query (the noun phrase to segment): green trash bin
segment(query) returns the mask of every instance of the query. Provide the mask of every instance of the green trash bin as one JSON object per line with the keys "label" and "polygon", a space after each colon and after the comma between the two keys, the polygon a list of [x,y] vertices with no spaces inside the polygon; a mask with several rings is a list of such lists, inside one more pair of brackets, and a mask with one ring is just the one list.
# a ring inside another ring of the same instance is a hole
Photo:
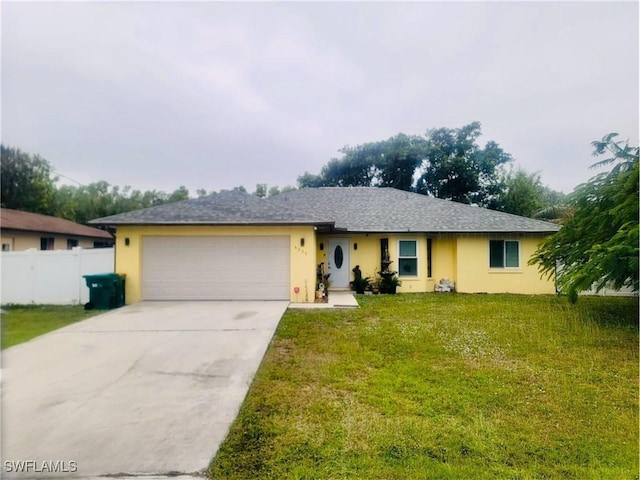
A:
{"label": "green trash bin", "polygon": [[103,310],[121,307],[125,304],[125,296],[124,292],[125,282],[125,275],[121,275],[114,273],[106,273],[102,274],[84,275],[87,287],[89,288],[90,299],[88,303],[84,306],[86,310],[93,309],[98,309]]}

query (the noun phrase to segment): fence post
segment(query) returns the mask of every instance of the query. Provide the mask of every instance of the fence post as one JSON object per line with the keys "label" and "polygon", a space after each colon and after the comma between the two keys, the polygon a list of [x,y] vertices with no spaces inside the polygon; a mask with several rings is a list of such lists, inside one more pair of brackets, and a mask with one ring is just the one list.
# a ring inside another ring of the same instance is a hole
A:
{"label": "fence post", "polygon": [[35,261],[38,250],[31,248],[26,250],[27,255],[29,272],[28,275],[29,293],[30,303],[37,303],[34,301],[35,297],[35,278],[36,274],[35,265]]}
{"label": "fence post", "polygon": [[81,274],[82,270],[82,247],[77,246],[72,248],[72,252],[75,256],[76,260],[75,265],[76,271],[75,276],[78,280],[76,283],[77,287],[77,291],[76,304],[81,304],[82,302],[81,298],[82,290]]}

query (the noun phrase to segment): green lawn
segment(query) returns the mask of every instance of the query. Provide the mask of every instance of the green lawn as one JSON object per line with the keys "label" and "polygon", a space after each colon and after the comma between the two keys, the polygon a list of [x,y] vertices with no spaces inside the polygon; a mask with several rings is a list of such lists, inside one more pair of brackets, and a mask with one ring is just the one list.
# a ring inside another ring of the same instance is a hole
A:
{"label": "green lawn", "polygon": [[233,427],[210,468],[210,478],[226,479],[638,479],[638,299],[582,297],[576,305],[552,296],[406,294],[360,297],[361,310],[289,310],[284,317]]}
{"label": "green lawn", "polygon": [[38,336],[103,312],[95,310],[85,311],[83,306],[27,305],[29,306],[3,306],[1,318],[1,348],[3,349],[26,341]]}

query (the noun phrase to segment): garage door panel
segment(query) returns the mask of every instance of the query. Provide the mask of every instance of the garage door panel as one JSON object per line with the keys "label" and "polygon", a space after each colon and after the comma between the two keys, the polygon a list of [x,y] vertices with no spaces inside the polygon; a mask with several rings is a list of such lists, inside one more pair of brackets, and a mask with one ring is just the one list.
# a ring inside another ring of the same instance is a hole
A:
{"label": "garage door panel", "polygon": [[143,298],[147,300],[220,300],[232,299],[285,300],[289,298],[289,282],[290,268],[289,237],[170,237],[150,236],[143,239]]}

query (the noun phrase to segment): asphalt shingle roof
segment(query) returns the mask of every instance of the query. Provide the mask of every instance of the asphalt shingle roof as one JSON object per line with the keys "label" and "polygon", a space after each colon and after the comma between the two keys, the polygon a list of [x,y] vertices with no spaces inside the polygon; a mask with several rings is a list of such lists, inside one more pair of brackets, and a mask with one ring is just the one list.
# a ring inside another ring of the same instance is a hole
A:
{"label": "asphalt shingle roof", "polygon": [[486,233],[493,232],[552,233],[560,228],[555,224],[390,188],[362,187],[321,187],[296,190],[265,199],[237,191],[222,192],[205,197],[178,202],[93,220],[89,223],[111,225],[148,224],[269,225],[311,224],[316,225],[335,225],[336,229],[354,232],[383,232]]}
{"label": "asphalt shingle roof", "polygon": [[293,209],[285,205],[281,205],[256,196],[237,191],[225,191],[204,197],[177,202],[124,213],[92,220],[91,224],[118,225],[156,224],[161,225],[185,224],[222,225],[245,225],[252,224],[269,225],[298,224],[302,225],[330,223],[303,210]]}
{"label": "asphalt shingle roof", "polygon": [[112,235],[105,231],[73,222],[68,220],[56,217],[28,212],[2,208],[0,211],[0,225],[2,229],[49,233],[53,233],[83,237],[106,239],[113,239]]}
{"label": "asphalt shingle roof", "polygon": [[284,193],[271,198],[273,202],[294,207],[335,221],[335,228],[355,232],[415,232],[470,233],[507,232],[550,233],[559,230],[559,226],[552,223],[500,212],[390,188],[362,187],[323,187],[303,189]]}

